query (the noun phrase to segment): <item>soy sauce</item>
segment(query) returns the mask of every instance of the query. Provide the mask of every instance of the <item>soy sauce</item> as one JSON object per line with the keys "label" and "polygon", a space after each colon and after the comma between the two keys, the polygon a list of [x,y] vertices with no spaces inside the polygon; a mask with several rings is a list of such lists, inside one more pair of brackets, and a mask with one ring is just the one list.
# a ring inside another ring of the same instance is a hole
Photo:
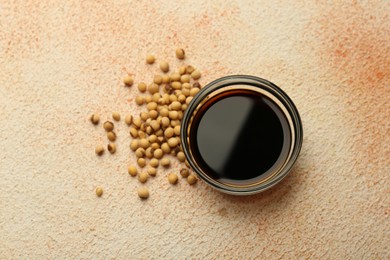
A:
{"label": "soy sauce", "polygon": [[291,133],[287,119],[278,105],[270,98],[258,92],[240,89],[223,92],[209,99],[196,114],[191,125],[191,150],[201,169],[206,172],[210,177],[222,182],[233,184],[239,184],[252,183],[258,179],[264,178],[269,172],[273,172],[285,162],[290,147]]}

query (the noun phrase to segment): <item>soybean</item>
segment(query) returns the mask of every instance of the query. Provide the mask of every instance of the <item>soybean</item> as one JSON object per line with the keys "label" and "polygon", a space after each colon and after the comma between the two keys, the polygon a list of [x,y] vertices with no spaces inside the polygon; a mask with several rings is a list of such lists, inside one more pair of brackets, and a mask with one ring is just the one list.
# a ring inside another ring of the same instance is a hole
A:
{"label": "soybean", "polygon": [[141,112],[140,115],[140,117],[142,121],[146,121],[149,117],[148,113],[144,112]]}
{"label": "soybean", "polygon": [[100,117],[100,116],[96,114],[92,114],[90,118],[90,120],[93,124],[97,125],[99,123]]}
{"label": "soybean", "polygon": [[195,80],[197,80],[201,77],[201,73],[197,70],[196,70],[191,73],[191,77]]}
{"label": "soybean", "polygon": [[172,149],[172,147],[176,147],[179,143],[179,142],[178,138],[174,137],[170,138],[168,140],[168,144]]}
{"label": "soybean", "polygon": [[190,174],[189,170],[186,168],[184,168],[180,170],[180,174],[183,178],[187,178]]}
{"label": "soybean", "polygon": [[137,164],[140,165],[138,166],[142,168],[145,167],[146,163],[146,160],[144,158],[140,158],[137,160]]}
{"label": "soybean", "polygon": [[175,72],[173,73],[172,73],[170,77],[172,81],[179,81],[180,80],[180,76],[181,76],[179,73]]}
{"label": "soybean", "polygon": [[148,180],[148,176],[150,176],[145,172],[141,172],[138,176],[138,180],[142,183],[144,183]]}
{"label": "soybean", "polygon": [[128,75],[123,79],[124,84],[129,87],[133,85],[133,81],[134,83],[132,76]]}
{"label": "soybean", "polygon": [[181,60],[185,58],[185,53],[184,49],[180,48],[177,48],[175,54],[176,52],[176,56],[178,59],[182,59]]}
{"label": "soybean", "polygon": [[193,88],[199,88],[200,90],[201,86],[199,82],[194,82],[192,85]]}
{"label": "soybean", "polygon": [[103,195],[103,188],[101,187],[97,187],[95,191],[97,196],[100,197]]}
{"label": "soybean", "polygon": [[169,145],[167,144],[169,143],[163,143],[161,146],[162,151],[167,154],[171,152],[171,149]]}
{"label": "soybean", "polygon": [[140,117],[137,117],[133,119],[133,124],[136,128],[140,128],[140,127],[142,123],[142,121]]}
{"label": "soybean", "polygon": [[158,91],[156,94],[155,92],[152,96],[152,100],[153,102],[158,103],[158,102],[161,97],[160,93]]}
{"label": "soybean", "polygon": [[149,142],[153,143],[158,141],[158,139],[156,135],[150,135],[148,138]]}
{"label": "soybean", "polygon": [[152,143],[151,146],[151,148],[155,150],[160,148],[160,145],[157,143]]}
{"label": "soybean", "polygon": [[139,132],[138,130],[138,137],[141,138],[145,138],[146,136],[145,131],[144,133],[141,129]]}
{"label": "soybean", "polygon": [[138,148],[135,152],[136,156],[139,158],[141,158],[145,156],[145,149],[143,148]]}
{"label": "soybean", "polygon": [[200,90],[199,88],[192,88],[190,91],[190,96],[192,96],[192,97],[196,95]]}
{"label": "soybean", "polygon": [[177,153],[176,156],[180,162],[184,162],[185,160],[185,154],[181,151]]}
{"label": "soybean", "polygon": [[149,162],[150,166],[154,167],[154,168],[158,167],[159,163],[159,160],[155,158],[151,159]]}
{"label": "soybean", "polygon": [[153,158],[153,153],[154,151],[152,147],[148,147],[145,151],[145,156],[150,159]]}
{"label": "soybean", "polygon": [[160,124],[155,120],[153,120],[150,124],[150,125],[154,131],[158,131],[160,128]]}
{"label": "soybean", "polygon": [[164,116],[161,120],[161,123],[162,127],[166,128],[167,127],[170,125],[170,121],[169,118]]}
{"label": "soybean", "polygon": [[145,149],[149,147],[150,145],[149,140],[145,138],[143,138],[139,140],[139,146]]}
{"label": "soybean", "polygon": [[149,64],[153,64],[155,61],[155,57],[154,56],[149,54],[150,55],[147,55],[146,59],[146,63]]}
{"label": "soybean", "polygon": [[153,119],[156,119],[158,116],[158,112],[155,110],[150,110],[149,113],[149,117]]}
{"label": "soybean", "polygon": [[187,105],[192,101],[193,97],[194,96],[189,96],[185,99],[187,100],[185,101]]}
{"label": "soybean", "polygon": [[163,151],[159,148],[155,150],[154,153],[154,158],[159,159],[161,159],[163,155]]}
{"label": "soybean", "polygon": [[146,95],[145,98],[145,102],[148,103],[152,101],[152,96],[150,95]]}
{"label": "soybean", "polygon": [[169,166],[171,162],[169,158],[162,158],[160,162],[161,165],[165,167],[168,167]]}
{"label": "soybean", "polygon": [[130,148],[132,151],[136,151],[139,147],[139,143],[138,140],[134,139],[136,140],[132,140],[130,144]]}
{"label": "soybean", "polygon": [[169,97],[170,104],[171,103],[175,101],[177,101],[177,96],[173,94],[172,93]]}
{"label": "soybean", "polygon": [[191,74],[194,70],[195,72],[195,68],[193,66],[189,65],[186,67],[186,72],[187,74]]}
{"label": "soybean", "polygon": [[169,118],[172,120],[174,120],[178,118],[178,112],[176,111],[169,111]]}
{"label": "soybean", "polygon": [[172,110],[177,110],[175,111],[181,110],[181,103],[179,101],[175,101],[170,104],[172,105],[170,105]]}
{"label": "soybean", "polygon": [[192,174],[188,176],[187,179],[188,184],[192,185],[196,183],[197,181],[197,177],[196,179],[195,175]]}
{"label": "soybean", "polygon": [[138,84],[138,90],[142,93],[146,91],[147,87],[145,83],[142,82]]}
{"label": "soybean", "polygon": [[139,105],[143,105],[145,101],[144,97],[142,96],[137,96],[135,99],[136,104]]}
{"label": "soybean", "polygon": [[153,81],[155,84],[160,85],[162,82],[163,81],[162,76],[158,75],[155,75]]}
{"label": "soybean", "polygon": [[142,199],[147,199],[149,196],[149,192],[147,188],[145,187],[140,187],[138,190],[138,196]]}
{"label": "soybean", "polygon": [[116,151],[116,145],[113,143],[109,143],[107,146],[107,150],[112,154],[114,154]]}
{"label": "soybean", "polygon": [[158,92],[159,90],[159,86],[157,84],[153,83],[152,83],[148,86],[148,90],[150,94],[154,94]]}
{"label": "soybean", "polygon": [[187,70],[186,66],[181,66],[179,69],[179,74],[182,75],[186,73],[186,68]]}
{"label": "soybean", "polygon": [[167,127],[169,128],[166,128],[164,132],[164,136],[167,138],[171,138],[174,134],[174,129],[171,127]]}
{"label": "soybean", "polygon": [[182,86],[181,82],[175,81],[171,83],[171,87],[176,90],[178,90],[182,88]]}
{"label": "soybean", "polygon": [[190,75],[185,74],[183,75],[182,75],[180,79],[181,83],[189,83],[191,78]]}
{"label": "soybean", "polygon": [[132,121],[132,115],[130,114],[128,116],[127,114],[125,118],[125,122],[129,127],[131,125]]}
{"label": "soybean", "polygon": [[130,129],[130,135],[134,138],[138,137],[138,132],[136,128],[132,127]]}
{"label": "soybean", "polygon": [[169,174],[168,175],[168,180],[170,184],[176,184],[178,180],[178,176],[176,174],[172,173],[171,173]]}
{"label": "soybean", "polygon": [[186,98],[187,97],[183,94],[180,94],[178,97],[178,102],[183,103],[185,102]]}
{"label": "soybean", "polygon": [[103,155],[104,151],[104,147],[102,145],[98,145],[97,147],[96,145],[95,152],[96,154],[100,156]]}
{"label": "soybean", "polygon": [[160,115],[163,117],[167,117],[169,113],[168,109],[166,108],[162,108],[160,111]]}
{"label": "soybean", "polygon": [[112,131],[114,128],[114,126],[112,122],[108,121],[107,121],[103,124],[103,128],[108,132]]}
{"label": "soybean", "polygon": [[107,132],[107,136],[108,140],[112,141],[113,143],[116,139],[116,135],[115,132],[114,132],[110,131],[112,132]]}
{"label": "soybean", "polygon": [[137,174],[137,168],[134,166],[132,165],[128,167],[128,171],[129,175],[132,175],[130,176],[135,177]]}
{"label": "soybean", "polygon": [[152,110],[156,110],[158,105],[157,104],[156,102],[151,102],[146,105],[148,106],[146,106],[149,111]]}
{"label": "soybean", "polygon": [[160,67],[161,71],[165,72],[165,73],[169,71],[169,66],[168,62],[164,61],[160,62]]}
{"label": "soybean", "polygon": [[149,175],[154,177],[154,175],[155,177],[157,173],[157,169],[153,167],[149,167],[147,171]]}
{"label": "soybean", "polygon": [[181,135],[180,134],[180,125],[176,125],[173,130],[174,130],[174,134],[177,136]]}
{"label": "soybean", "polygon": [[163,75],[162,78],[162,83],[166,83],[165,84],[169,83],[171,79],[170,78],[168,75]]}
{"label": "soybean", "polygon": [[112,118],[116,121],[120,121],[120,114],[117,112],[113,112],[112,114]]}

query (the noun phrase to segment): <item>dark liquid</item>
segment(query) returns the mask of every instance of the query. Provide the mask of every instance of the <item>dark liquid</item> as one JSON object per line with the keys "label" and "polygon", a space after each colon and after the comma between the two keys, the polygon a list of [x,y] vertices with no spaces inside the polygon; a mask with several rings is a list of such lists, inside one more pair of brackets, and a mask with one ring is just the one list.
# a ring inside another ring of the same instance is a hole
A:
{"label": "dark liquid", "polygon": [[290,147],[291,133],[286,117],[280,108],[269,98],[259,93],[248,90],[233,90],[228,92],[224,92],[208,100],[197,113],[191,126],[191,149],[198,164],[209,176],[220,181],[235,184],[241,184],[250,183],[263,177],[279,166],[285,161]]}

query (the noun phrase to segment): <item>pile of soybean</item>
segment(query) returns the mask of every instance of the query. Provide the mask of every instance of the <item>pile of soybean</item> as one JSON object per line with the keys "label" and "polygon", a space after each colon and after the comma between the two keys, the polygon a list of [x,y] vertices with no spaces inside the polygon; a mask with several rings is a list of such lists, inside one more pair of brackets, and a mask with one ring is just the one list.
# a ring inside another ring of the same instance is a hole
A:
{"label": "pile of soybean", "polygon": [[[191,65],[183,65],[177,71],[171,72],[169,63],[162,60],[159,64],[160,73],[155,75],[150,83],[141,82],[137,84],[137,88],[140,94],[135,97],[135,103],[139,106],[146,108],[143,112],[136,116],[130,114],[126,115],[124,121],[129,127],[129,136],[131,137],[130,148],[134,153],[137,158],[137,165],[128,165],[128,174],[133,177],[137,177],[138,181],[142,184],[146,183],[151,175],[153,177],[158,174],[158,166],[166,168],[170,167],[172,156],[176,157],[183,165],[179,173],[186,180],[189,185],[194,185],[197,181],[197,177],[190,171],[188,163],[182,150],[180,135],[180,126],[185,110],[192,99],[200,90],[201,86],[198,81],[201,76],[201,72]],[[112,117],[113,121],[107,121],[103,123],[103,127],[107,135],[108,143],[106,148],[109,153],[113,154],[117,151],[115,143],[116,137],[114,121],[120,121],[122,116],[117,112],[113,112]],[[149,190],[144,186],[138,187],[138,196],[142,199],[147,199],[149,196]],[[170,184],[175,185],[179,181],[178,174],[172,172],[167,175],[167,179]],[[123,82],[126,87],[131,87],[135,85],[133,75],[124,76]],[[106,152],[104,145],[99,145],[95,149],[96,155],[101,156]],[[180,48],[176,50],[176,57],[181,60],[185,59],[185,51]],[[99,124],[100,118],[98,114],[94,114],[90,117],[90,121],[95,125]],[[146,64],[151,65],[156,62],[156,58],[152,55],[147,55],[146,60]],[[98,197],[103,196],[103,187],[97,187],[95,191]]]}

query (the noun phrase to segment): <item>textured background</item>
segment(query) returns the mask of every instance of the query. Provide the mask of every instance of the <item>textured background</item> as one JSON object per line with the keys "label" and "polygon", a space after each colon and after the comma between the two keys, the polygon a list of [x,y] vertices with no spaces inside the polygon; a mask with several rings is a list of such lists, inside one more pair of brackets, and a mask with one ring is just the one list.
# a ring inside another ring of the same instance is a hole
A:
{"label": "textured background", "polygon": [[[322,1],[181,1],[34,1],[3,1],[0,7],[0,258],[139,258],[253,258],[262,256],[267,258],[390,259],[390,230],[389,220],[390,190],[390,78],[390,3],[386,1],[348,1],[326,4]],[[88,121],[89,114],[98,112],[104,121],[114,109],[124,113],[138,111],[133,102],[136,90],[122,87],[121,80],[126,71],[134,73],[136,81],[149,80],[157,68],[144,65],[145,54],[154,53],[159,59],[167,59],[174,68],[180,64],[174,57],[174,49],[179,46],[187,49],[187,61],[203,71],[202,84],[227,74],[251,74],[263,77],[281,86],[292,98],[300,111],[304,126],[304,143],[300,158],[291,175],[273,189],[252,197],[233,197],[216,192],[200,181],[194,188],[183,182],[176,186],[168,185],[164,171],[146,184],[152,193],[148,201],[140,201],[136,194],[138,182],[126,173],[127,165],[135,161],[128,148],[129,138],[123,121],[118,127],[118,153],[113,156],[106,154],[99,159],[94,153],[95,144],[106,141],[102,127],[93,127]],[[106,190],[102,198],[97,198],[93,190],[99,184]]]}

